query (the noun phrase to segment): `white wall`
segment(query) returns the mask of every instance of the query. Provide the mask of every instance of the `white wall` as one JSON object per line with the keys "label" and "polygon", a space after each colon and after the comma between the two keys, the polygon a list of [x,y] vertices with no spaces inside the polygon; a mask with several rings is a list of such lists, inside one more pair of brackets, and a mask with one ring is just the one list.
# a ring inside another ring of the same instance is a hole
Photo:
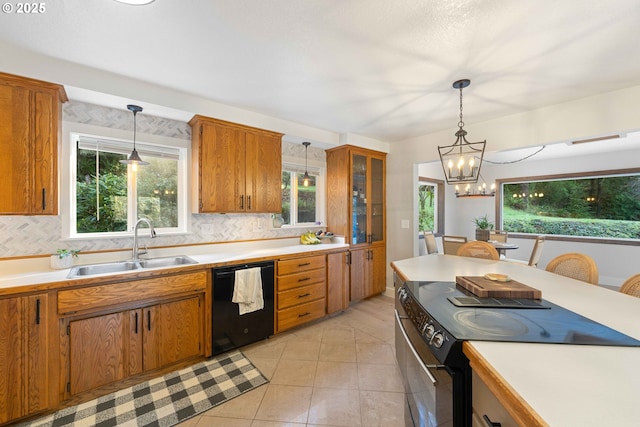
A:
{"label": "white wall", "polygon": [[[487,151],[495,151],[541,145],[561,141],[637,130],[640,126],[640,116],[633,113],[640,90],[639,86],[621,91],[617,91],[481,123],[465,125],[470,141],[487,140]],[[414,193],[417,183],[419,164],[432,163],[422,174],[432,178],[445,179],[438,161],[437,145],[449,145],[454,142],[455,122],[450,130],[436,133],[392,144],[387,160],[387,250],[389,262],[414,256],[417,245],[416,203]],[[482,175],[489,183],[498,178],[612,169],[639,166],[640,152],[627,153],[613,153],[592,158],[576,158],[542,162],[528,162],[526,167],[520,164],[494,166],[484,163]],[[541,268],[555,255],[566,252],[579,251],[593,256],[599,267],[602,284],[618,285],[627,277],[640,271],[636,260],[640,258],[640,246],[634,246],[550,241],[545,244]],[[487,213],[491,219],[495,217],[495,199],[455,199],[453,186],[445,186],[445,233],[473,236],[473,217]],[[532,240],[514,239],[522,248],[509,253],[510,257],[528,259],[532,246]],[[411,221],[410,229],[403,229],[399,226],[404,218]],[[387,283],[392,285],[392,273],[388,268]]]}

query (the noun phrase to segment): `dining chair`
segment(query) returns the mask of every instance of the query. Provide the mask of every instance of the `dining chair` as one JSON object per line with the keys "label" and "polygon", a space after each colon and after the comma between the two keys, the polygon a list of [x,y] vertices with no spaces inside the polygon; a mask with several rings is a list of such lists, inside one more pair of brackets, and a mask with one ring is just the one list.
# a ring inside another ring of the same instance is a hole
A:
{"label": "dining chair", "polygon": [[565,253],[554,258],[547,264],[546,271],[552,272],[561,275],[579,280],[596,285],[598,284],[598,270],[595,261],[587,255],[579,253]]}
{"label": "dining chair", "polygon": [[467,238],[464,236],[442,235],[443,248],[444,254],[452,255],[456,255],[459,248],[463,244],[467,242]]}
{"label": "dining chair", "polygon": [[541,255],[545,240],[545,236],[537,236],[535,240],[534,244],[529,260],[528,265],[533,267],[537,267]]}
{"label": "dining chair", "polygon": [[424,231],[423,236],[424,234],[424,240],[426,245],[427,253],[427,254],[431,254],[438,253],[437,242],[436,244],[435,236],[432,231]]}
{"label": "dining chair", "polygon": [[508,232],[503,230],[491,230],[490,233],[490,240],[493,240],[498,242],[505,243],[507,242],[508,234]]}
{"label": "dining chair", "polygon": [[622,285],[619,290],[621,292],[636,297],[640,297],[640,274],[636,274],[628,278]]}
{"label": "dining chair", "polygon": [[471,241],[461,245],[458,250],[457,253],[458,256],[462,256],[495,260],[499,260],[500,258],[498,251],[491,244],[487,242],[481,241]]}

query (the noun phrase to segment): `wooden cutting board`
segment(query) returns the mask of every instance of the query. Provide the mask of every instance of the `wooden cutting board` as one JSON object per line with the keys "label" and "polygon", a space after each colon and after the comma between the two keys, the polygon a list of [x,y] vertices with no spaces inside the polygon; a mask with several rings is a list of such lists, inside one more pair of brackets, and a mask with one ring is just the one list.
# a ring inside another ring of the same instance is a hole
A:
{"label": "wooden cutting board", "polygon": [[514,280],[506,281],[500,281],[490,280],[482,276],[456,276],[456,283],[476,296],[483,298],[511,298],[534,299],[542,299],[541,291]]}

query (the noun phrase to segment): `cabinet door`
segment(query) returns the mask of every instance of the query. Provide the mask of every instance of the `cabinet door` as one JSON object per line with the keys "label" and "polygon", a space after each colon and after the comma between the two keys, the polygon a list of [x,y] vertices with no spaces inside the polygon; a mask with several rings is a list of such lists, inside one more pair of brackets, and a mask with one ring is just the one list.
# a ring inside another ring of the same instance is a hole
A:
{"label": "cabinet door", "polygon": [[350,253],[350,301],[355,301],[360,300],[366,297],[366,292],[368,277],[368,261],[367,256],[369,252],[365,249],[353,250]]}
{"label": "cabinet door", "polygon": [[369,261],[370,263],[370,281],[372,285],[371,291],[371,295],[376,295],[385,292],[386,288],[386,267],[385,246],[375,246],[370,249]]}
{"label": "cabinet door", "polygon": [[25,317],[27,344],[27,354],[26,359],[27,381],[26,410],[27,414],[35,413],[49,407],[49,371],[48,367],[49,357],[49,348],[47,328],[48,322],[48,294],[25,296],[27,308]]}
{"label": "cabinet door", "polygon": [[202,335],[203,318],[201,308],[201,296],[196,296],[192,298],[161,304],[143,309],[144,328],[143,351],[143,365],[145,371],[158,368],[183,360],[203,354],[202,349]]}
{"label": "cabinet door", "polygon": [[247,132],[246,137],[246,192],[247,198],[245,208],[246,212],[280,213],[282,208],[281,184],[282,168],[282,158],[281,137]]}
{"label": "cabinet door", "polygon": [[23,87],[0,84],[0,115],[1,119],[0,132],[0,168],[3,172],[3,190],[0,194],[0,213],[14,214],[19,213],[30,213],[31,208],[30,146],[30,91]]}
{"label": "cabinet door", "polygon": [[128,375],[126,370],[127,348],[126,336],[128,329],[128,312],[121,312],[107,315],[73,321],[69,322],[69,381],[68,390],[72,395],[108,384],[124,378]]}
{"label": "cabinet door", "polygon": [[24,397],[22,393],[25,381],[24,372],[25,361],[23,320],[24,302],[22,298],[11,298],[0,300],[0,346],[0,394],[0,424],[25,415],[23,407]]}
{"label": "cabinet door", "polygon": [[349,267],[347,264],[347,251],[344,252],[328,254],[327,257],[327,315],[348,308],[349,302]]}
{"label": "cabinet door", "polygon": [[31,102],[33,119],[32,143],[31,147],[32,183],[31,212],[52,215],[57,214],[57,142],[58,134],[57,130],[58,112],[57,98],[48,92],[32,92]]}
{"label": "cabinet door", "polygon": [[47,321],[47,294],[41,294],[27,297],[19,297],[0,300],[0,359],[0,416],[0,423],[41,411],[48,407],[48,394],[49,378],[48,374]]}
{"label": "cabinet door", "polygon": [[237,128],[203,122],[201,127],[199,176],[200,194],[200,212],[207,213],[213,213],[240,212],[244,210],[245,200],[245,152],[244,133]]}
{"label": "cabinet door", "polygon": [[369,212],[370,216],[369,223],[369,237],[368,239],[370,243],[381,242],[385,241],[385,190],[384,186],[385,178],[385,162],[383,158],[371,157],[369,171],[369,184],[370,189],[369,196]]}
{"label": "cabinet door", "polygon": [[368,163],[366,155],[357,154],[353,154],[351,160],[351,184],[352,182],[351,224],[352,228],[351,233],[351,244],[366,244],[368,236],[368,201],[367,196],[369,192],[367,176],[368,172]]}

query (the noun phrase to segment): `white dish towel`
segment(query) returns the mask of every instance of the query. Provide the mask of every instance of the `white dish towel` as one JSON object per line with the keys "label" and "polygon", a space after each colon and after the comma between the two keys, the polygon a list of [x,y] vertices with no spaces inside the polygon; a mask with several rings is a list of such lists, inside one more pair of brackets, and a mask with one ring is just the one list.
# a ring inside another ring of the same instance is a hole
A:
{"label": "white dish towel", "polygon": [[253,312],[264,308],[264,303],[261,276],[261,271],[260,267],[236,270],[235,275],[234,291],[233,293],[232,302],[237,303],[239,307],[239,314],[241,315]]}

